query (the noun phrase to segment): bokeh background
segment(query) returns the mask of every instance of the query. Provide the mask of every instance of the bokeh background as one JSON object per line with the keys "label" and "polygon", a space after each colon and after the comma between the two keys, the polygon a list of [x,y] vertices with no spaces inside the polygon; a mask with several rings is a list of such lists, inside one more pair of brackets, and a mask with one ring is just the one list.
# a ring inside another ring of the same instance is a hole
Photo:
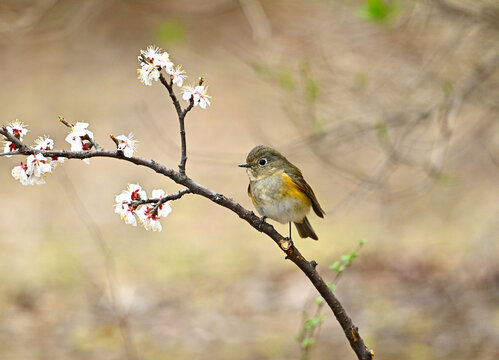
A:
{"label": "bokeh background", "polygon": [[[325,279],[333,280],[335,273],[327,267],[356,248],[360,238],[368,240],[337,285],[336,293],[378,359],[499,359],[499,125],[498,121],[499,5],[495,0],[382,1],[378,0],[279,0],[145,1],[5,0],[0,3],[0,114],[3,125],[18,118],[29,125],[28,144],[41,134],[52,135],[58,148],[69,148],[64,139],[67,130],[56,118],[89,122],[99,144],[113,149],[109,136],[133,132],[140,143],[138,154],[175,168],[179,159],[178,123],[165,89],[158,82],[147,88],[136,79],[138,51],[153,43],[167,50],[176,64],[182,64],[192,82],[203,75],[213,99],[209,110],[195,109],[187,116],[188,173],[199,182],[250,207],[246,173],[236,166],[253,146],[262,143],[276,147],[303,170],[327,214],[325,220],[310,216],[321,241],[295,240],[306,257],[316,260]],[[158,187],[174,193],[180,187],[146,169],[107,159],[93,159],[90,166],[78,161],[67,162],[40,187],[23,187],[10,176],[10,169],[23,159],[1,157],[0,162],[0,200],[0,360],[65,359],[355,359],[336,320],[325,310],[322,328],[311,351],[305,356],[297,339],[305,313],[314,314],[314,288],[272,242],[227,211],[202,198],[188,195],[175,203],[159,234],[125,225],[113,211],[114,196],[131,183],[139,183],[149,192]],[[288,227],[278,224],[277,229],[285,234]]]}

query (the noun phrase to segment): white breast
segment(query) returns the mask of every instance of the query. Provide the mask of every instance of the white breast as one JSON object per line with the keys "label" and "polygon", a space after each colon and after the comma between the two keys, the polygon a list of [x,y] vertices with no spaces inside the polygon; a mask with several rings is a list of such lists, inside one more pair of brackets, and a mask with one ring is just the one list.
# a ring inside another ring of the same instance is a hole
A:
{"label": "white breast", "polygon": [[303,218],[307,215],[310,210],[310,206],[304,206],[302,202],[298,199],[282,195],[280,191],[282,184],[282,178],[279,176],[273,176],[262,179],[256,180],[250,182],[250,187],[253,197],[257,200],[254,203],[257,210],[261,215],[284,224],[290,222],[302,222]]}

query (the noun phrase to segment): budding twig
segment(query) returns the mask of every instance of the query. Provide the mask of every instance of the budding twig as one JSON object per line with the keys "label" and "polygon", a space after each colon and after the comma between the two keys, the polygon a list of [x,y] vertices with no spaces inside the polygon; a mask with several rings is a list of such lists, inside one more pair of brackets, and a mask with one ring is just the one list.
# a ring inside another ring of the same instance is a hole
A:
{"label": "budding twig", "polygon": [[160,198],[152,198],[132,201],[127,204],[130,206],[137,207],[141,205],[148,204],[155,204],[151,211],[155,211],[163,204],[168,201],[172,201],[180,199],[183,195],[192,193],[191,189],[186,188],[181,190],[176,193],[167,195],[167,196]]}
{"label": "budding twig", "polygon": [[120,143],[118,139],[115,138],[113,134],[110,134],[110,137],[116,145],[117,146],[119,146]]}
{"label": "budding twig", "polygon": [[[103,150],[103,148],[93,139],[87,135],[81,139],[88,141],[92,146],[90,147],[93,147],[98,150]],[[58,117],[60,122],[66,126],[70,128],[74,128],[74,124],[70,123],[67,122],[64,117],[63,117],[59,115]]]}

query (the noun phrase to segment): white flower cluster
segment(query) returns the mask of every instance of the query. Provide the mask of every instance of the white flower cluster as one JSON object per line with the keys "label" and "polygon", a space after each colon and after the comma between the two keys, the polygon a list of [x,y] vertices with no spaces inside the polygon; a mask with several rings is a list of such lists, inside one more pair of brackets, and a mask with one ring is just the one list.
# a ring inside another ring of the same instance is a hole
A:
{"label": "white flower cluster", "polygon": [[202,109],[206,109],[206,107],[211,105],[210,100],[211,96],[207,95],[207,87],[200,85],[194,86],[196,87],[190,86],[185,86],[183,89],[183,93],[182,98],[187,101],[190,101],[192,97],[195,106],[199,105]]}
{"label": "white flower cluster", "polygon": [[[50,173],[60,164],[64,162],[65,158],[57,157],[48,158],[40,154],[28,155],[25,165],[22,161],[19,166],[14,167],[11,172],[12,176],[23,185],[41,185],[45,183],[45,178],[46,174]],[[54,143],[53,140],[47,137],[40,137],[35,141],[36,145],[31,148],[39,150],[53,150]]]}
{"label": "white flower cluster", "polygon": [[149,46],[145,51],[141,49],[141,54],[138,58],[141,66],[138,70],[138,77],[143,84],[148,86],[152,85],[152,81],[158,81],[160,77],[160,71],[164,69],[170,76],[173,83],[180,87],[183,85],[183,79],[187,76],[183,75],[186,73],[181,68],[181,66],[174,67],[174,65],[171,61],[167,52],[163,52],[159,47]]}
{"label": "white flower cluster", "polygon": [[[161,223],[159,222],[160,218],[168,216],[171,211],[170,200],[162,204],[154,211],[155,204],[132,205],[132,202],[142,200],[146,200],[148,199],[145,191],[137,184],[130,184],[127,189],[115,197],[115,213],[118,213],[126,224],[137,225],[137,218],[147,231],[161,231],[162,229]],[[160,189],[152,190],[152,199],[160,199],[166,196],[166,193]]]}
{"label": "white flower cluster", "polygon": [[[141,50],[141,55],[139,55],[138,59],[141,65],[138,71],[140,81],[145,85],[152,85],[152,81],[158,81],[161,74],[161,70],[165,70],[170,77],[171,81],[179,87],[183,86],[184,79],[187,77],[182,69],[181,64],[175,67],[173,63],[170,59],[168,53],[157,47],[150,46],[145,50]],[[204,109],[211,105],[210,100],[211,96],[207,95],[207,87],[200,84],[196,86],[184,86],[182,90],[183,91],[182,98],[187,101],[193,100],[194,106],[199,106]]]}
{"label": "white flower cluster", "polygon": [[[7,131],[12,135],[21,141],[22,141],[22,137],[27,134],[28,130],[24,124],[22,123],[21,123],[17,118],[15,122],[9,123],[6,127]],[[17,149],[16,145],[12,142],[8,141],[6,141],[4,145],[4,150],[3,150],[5,153],[10,152],[16,151]],[[10,157],[13,155],[6,155],[6,157]]]}
{"label": "white flower cluster", "polygon": [[116,136],[115,138],[118,142],[117,149],[123,152],[123,155],[128,158],[131,158],[134,154],[136,150],[138,141],[134,139],[133,133],[131,133],[127,136],[123,135]]}

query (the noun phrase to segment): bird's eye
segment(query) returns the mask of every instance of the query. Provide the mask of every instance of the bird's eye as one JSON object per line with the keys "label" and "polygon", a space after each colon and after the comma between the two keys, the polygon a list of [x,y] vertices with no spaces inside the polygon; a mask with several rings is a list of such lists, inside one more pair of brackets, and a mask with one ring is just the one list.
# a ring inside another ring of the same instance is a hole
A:
{"label": "bird's eye", "polygon": [[264,159],[260,159],[259,161],[259,165],[262,166],[266,165],[267,161],[267,160],[263,158]]}

